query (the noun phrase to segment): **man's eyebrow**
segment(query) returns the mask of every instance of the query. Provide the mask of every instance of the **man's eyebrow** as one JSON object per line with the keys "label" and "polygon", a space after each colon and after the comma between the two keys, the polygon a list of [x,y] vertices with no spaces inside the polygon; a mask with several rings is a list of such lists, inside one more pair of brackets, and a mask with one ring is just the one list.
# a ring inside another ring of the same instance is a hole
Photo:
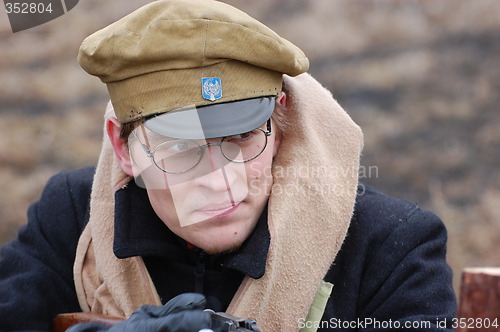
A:
{"label": "man's eyebrow", "polygon": [[150,131],[147,133],[149,142],[153,145],[152,147],[158,146],[158,145],[168,141],[174,140],[178,139],[177,138],[166,136],[160,134],[155,132]]}
{"label": "man's eyebrow", "polygon": [[150,139],[161,140],[169,140],[174,139],[171,137],[162,135],[158,133],[151,131],[150,131],[146,134],[148,135]]}

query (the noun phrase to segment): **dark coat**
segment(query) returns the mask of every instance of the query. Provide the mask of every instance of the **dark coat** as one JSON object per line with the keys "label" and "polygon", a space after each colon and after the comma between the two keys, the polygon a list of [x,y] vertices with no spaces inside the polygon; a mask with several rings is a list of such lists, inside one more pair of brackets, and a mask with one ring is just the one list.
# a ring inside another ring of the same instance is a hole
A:
{"label": "dark coat", "polygon": [[[409,202],[392,198],[360,184],[354,213],[347,237],[325,280],[335,285],[326,309],[320,331],[350,327],[368,330],[373,327],[386,328],[407,321],[413,324],[423,321],[433,323],[447,321],[449,325],[455,314],[456,302],[451,283],[452,273],[445,261],[447,235],[444,225],[438,217]],[[0,331],[49,331],[52,318],[59,313],[80,311],[73,282],[73,265],[78,239],[88,219],[89,200],[94,167],[56,174],[48,183],[40,200],[29,208],[27,225],[20,230],[18,238],[2,248],[0,263]],[[132,183],[125,189],[118,192],[116,198],[114,251],[118,258],[142,255],[163,302],[182,292],[202,292],[208,297],[210,306],[218,310],[225,310],[245,274],[257,279],[264,274],[269,240],[266,213],[262,215],[253,233],[238,252],[222,255],[207,255],[199,249],[191,248],[182,240],[168,230],[152,210],[144,190]]]}

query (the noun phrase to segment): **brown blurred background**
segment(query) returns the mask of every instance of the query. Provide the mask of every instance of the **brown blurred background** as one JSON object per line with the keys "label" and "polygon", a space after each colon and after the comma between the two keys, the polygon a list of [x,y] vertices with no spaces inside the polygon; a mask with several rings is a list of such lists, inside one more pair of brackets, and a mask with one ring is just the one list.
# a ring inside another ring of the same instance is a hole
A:
{"label": "brown blurred background", "polygon": [[[495,0],[398,1],[394,0],[233,0],[228,2],[248,12],[303,49],[311,61],[310,73],[329,89],[352,117],[364,129],[365,143],[362,164],[365,169],[362,180],[391,195],[404,198],[438,214],[446,223],[449,233],[448,259],[455,273],[455,288],[459,285],[461,269],[466,266],[499,266],[500,228],[500,103],[500,2]],[[107,100],[105,86],[97,79],[86,74],[75,61],[78,48],[84,37],[150,1],[84,0],[67,14],[41,26],[15,34],[11,32],[5,10],[0,9],[0,182],[0,245],[14,238],[20,226],[25,224],[27,206],[36,200],[49,177],[59,171],[95,164],[100,146],[102,114]]]}

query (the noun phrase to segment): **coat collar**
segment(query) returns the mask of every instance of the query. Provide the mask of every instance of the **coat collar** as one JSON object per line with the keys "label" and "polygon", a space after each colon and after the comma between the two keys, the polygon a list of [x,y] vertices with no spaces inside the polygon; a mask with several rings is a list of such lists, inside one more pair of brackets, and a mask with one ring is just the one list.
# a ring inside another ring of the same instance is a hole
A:
{"label": "coat collar", "polygon": [[[113,250],[115,255],[120,259],[137,256],[183,257],[193,250],[188,247],[186,241],[171,232],[159,218],[150,205],[146,190],[138,187],[132,180],[126,188],[117,191],[115,195],[115,225]],[[262,277],[265,272],[266,260],[270,242],[270,236],[267,224],[267,205],[253,232],[237,251],[220,256],[225,267],[239,271],[255,279]]]}

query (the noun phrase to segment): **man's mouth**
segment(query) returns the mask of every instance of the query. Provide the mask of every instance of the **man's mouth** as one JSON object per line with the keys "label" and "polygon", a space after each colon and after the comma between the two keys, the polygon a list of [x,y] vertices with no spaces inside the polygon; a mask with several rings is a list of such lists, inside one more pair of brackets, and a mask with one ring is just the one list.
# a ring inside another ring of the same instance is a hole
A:
{"label": "man's mouth", "polygon": [[213,205],[208,205],[202,208],[198,209],[195,210],[195,213],[200,213],[205,214],[209,216],[223,216],[228,215],[235,211],[239,206],[241,204],[241,200],[240,202],[234,203],[235,204],[228,203]]}

